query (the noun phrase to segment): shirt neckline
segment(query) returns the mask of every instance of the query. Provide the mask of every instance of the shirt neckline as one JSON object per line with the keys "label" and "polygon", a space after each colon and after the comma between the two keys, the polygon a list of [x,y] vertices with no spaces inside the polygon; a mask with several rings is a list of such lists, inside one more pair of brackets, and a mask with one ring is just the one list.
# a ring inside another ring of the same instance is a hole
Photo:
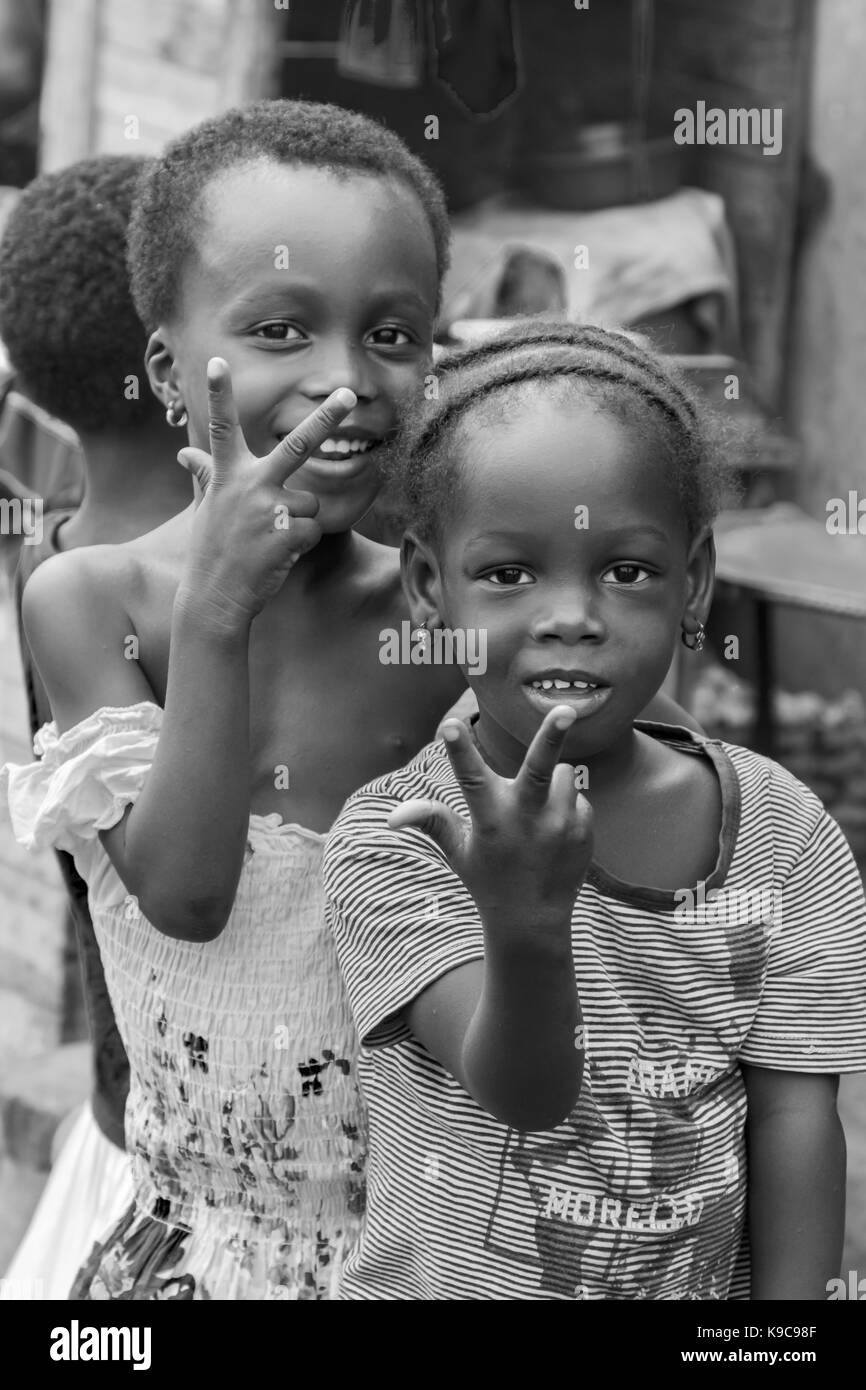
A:
{"label": "shirt neckline", "polygon": [[[741,795],[739,781],[733,763],[719,740],[708,738],[682,726],[669,725],[647,720],[634,720],[634,727],[654,738],[697,755],[709,758],[719,779],[722,805],[722,814],[718,840],[719,849],[713,871],[702,881],[707,891],[722,887],[730,870],[738,834],[741,814]],[[587,881],[607,896],[640,905],[674,910],[682,903],[675,890],[631,883],[606,870],[593,859],[587,874]]]}
{"label": "shirt neckline", "polygon": [[[738,835],[741,815],[741,795],[739,779],[732,761],[719,740],[713,739],[682,726],[641,719],[635,719],[633,724],[636,729],[682,750],[709,758],[719,779],[722,805],[721,825],[718,838],[719,849],[714,867],[703,883],[706,891],[722,887],[729,873]],[[603,895],[636,905],[673,911],[681,904],[675,890],[634,883],[619,878],[592,859],[585,881]],[[453,781],[453,772],[443,744],[439,740],[440,753]],[[474,724],[478,717],[474,715],[469,723]]]}

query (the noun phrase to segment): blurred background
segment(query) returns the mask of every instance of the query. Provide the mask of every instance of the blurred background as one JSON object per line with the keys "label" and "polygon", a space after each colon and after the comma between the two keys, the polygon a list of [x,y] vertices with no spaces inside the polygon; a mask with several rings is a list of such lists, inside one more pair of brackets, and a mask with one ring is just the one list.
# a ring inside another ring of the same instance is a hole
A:
{"label": "blurred background", "polygon": [[[866,116],[866,6],[856,0],[600,0],[585,7],[556,0],[129,0],[0,0],[0,230],[20,188],[35,175],[97,152],[151,153],[188,126],[233,104],[278,95],[334,102],[381,118],[439,173],[446,190],[456,239],[438,335],[442,343],[466,341],[515,314],[544,312],[640,329],[671,354],[726,422],[731,489],[717,532],[719,582],[705,652],[675,661],[666,686],[713,734],[769,752],[815,790],[841,825],[862,868],[866,869],[866,458],[866,164],[861,155]],[[0,1272],[41,1189],[60,1118],[88,1092],[88,1065],[76,954],[53,856],[34,858],[15,845],[0,807]],[[19,389],[0,345],[0,500],[39,496],[51,507],[76,504],[82,491],[80,455],[73,431],[35,407]],[[20,538],[0,529],[0,760],[29,761],[27,725],[9,584]],[[845,1268],[866,1272],[866,1087],[859,1078],[842,1082],[849,1146],[849,1232]],[[677,143],[678,112],[754,110],[781,139],[714,143]]]}

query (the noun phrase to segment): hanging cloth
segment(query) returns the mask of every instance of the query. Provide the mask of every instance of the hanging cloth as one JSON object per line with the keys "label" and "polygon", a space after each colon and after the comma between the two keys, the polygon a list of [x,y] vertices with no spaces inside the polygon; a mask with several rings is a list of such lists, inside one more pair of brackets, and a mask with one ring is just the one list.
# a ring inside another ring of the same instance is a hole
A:
{"label": "hanging cloth", "polygon": [[341,76],[378,85],[399,88],[411,88],[423,85],[426,69],[425,0],[347,0],[343,14],[337,52],[337,69]]}
{"label": "hanging cloth", "polygon": [[511,0],[431,0],[437,76],[468,111],[477,116],[494,116],[518,91],[518,57]]}

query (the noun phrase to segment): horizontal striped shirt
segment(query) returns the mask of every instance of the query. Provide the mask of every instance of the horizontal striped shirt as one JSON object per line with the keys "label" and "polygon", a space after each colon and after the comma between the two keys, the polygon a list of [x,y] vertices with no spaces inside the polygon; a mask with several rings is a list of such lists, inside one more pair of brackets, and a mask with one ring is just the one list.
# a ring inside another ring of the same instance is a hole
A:
{"label": "horizontal striped shirt", "polygon": [[430,797],[468,815],[442,743],[428,745],[406,767],[375,780],[350,798],[328,838],[324,864],[328,912],[362,1044],[360,1076],[371,1116],[367,1214],[363,1238],[346,1265],[341,1296],[350,1299],[722,1299],[747,1296],[745,1098],[741,1063],[795,1072],[834,1073],[866,1069],[866,907],[859,875],[842,833],[814,795],[780,766],[746,749],[658,725],[640,724],[642,730],[687,753],[710,758],[722,786],[722,822],[718,860],[711,876],[689,894],[627,884],[593,863],[576,901],[572,921],[573,956],[583,1015],[586,1063],[581,1097],[568,1119],[548,1132],[519,1133],[489,1115],[414,1037],[401,1016],[408,1004],[447,971],[483,957],[483,932],[475,904],[435,843],[418,830],[390,832],[386,817],[402,801]]}

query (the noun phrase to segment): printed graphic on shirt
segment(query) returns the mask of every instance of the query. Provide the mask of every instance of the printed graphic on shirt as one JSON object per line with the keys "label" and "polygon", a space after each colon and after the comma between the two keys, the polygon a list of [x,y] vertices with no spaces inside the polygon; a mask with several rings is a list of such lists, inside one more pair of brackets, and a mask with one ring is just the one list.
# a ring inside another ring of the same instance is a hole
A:
{"label": "printed graphic on shirt", "polygon": [[[541,1290],[557,1298],[723,1298],[738,1242],[743,1206],[741,1182],[744,1093],[731,1057],[708,1037],[700,1046],[695,1032],[676,1039],[663,1016],[645,1013],[632,1023],[634,1038],[607,1079],[604,1065],[589,1055],[582,1098],[569,1120],[550,1134],[509,1134],[501,1155],[498,1186],[487,1226],[485,1247],[500,1257],[537,1266]],[[593,1029],[588,1027],[586,1041],[591,1053]],[[629,1030],[624,1018],[616,1033]]]}

